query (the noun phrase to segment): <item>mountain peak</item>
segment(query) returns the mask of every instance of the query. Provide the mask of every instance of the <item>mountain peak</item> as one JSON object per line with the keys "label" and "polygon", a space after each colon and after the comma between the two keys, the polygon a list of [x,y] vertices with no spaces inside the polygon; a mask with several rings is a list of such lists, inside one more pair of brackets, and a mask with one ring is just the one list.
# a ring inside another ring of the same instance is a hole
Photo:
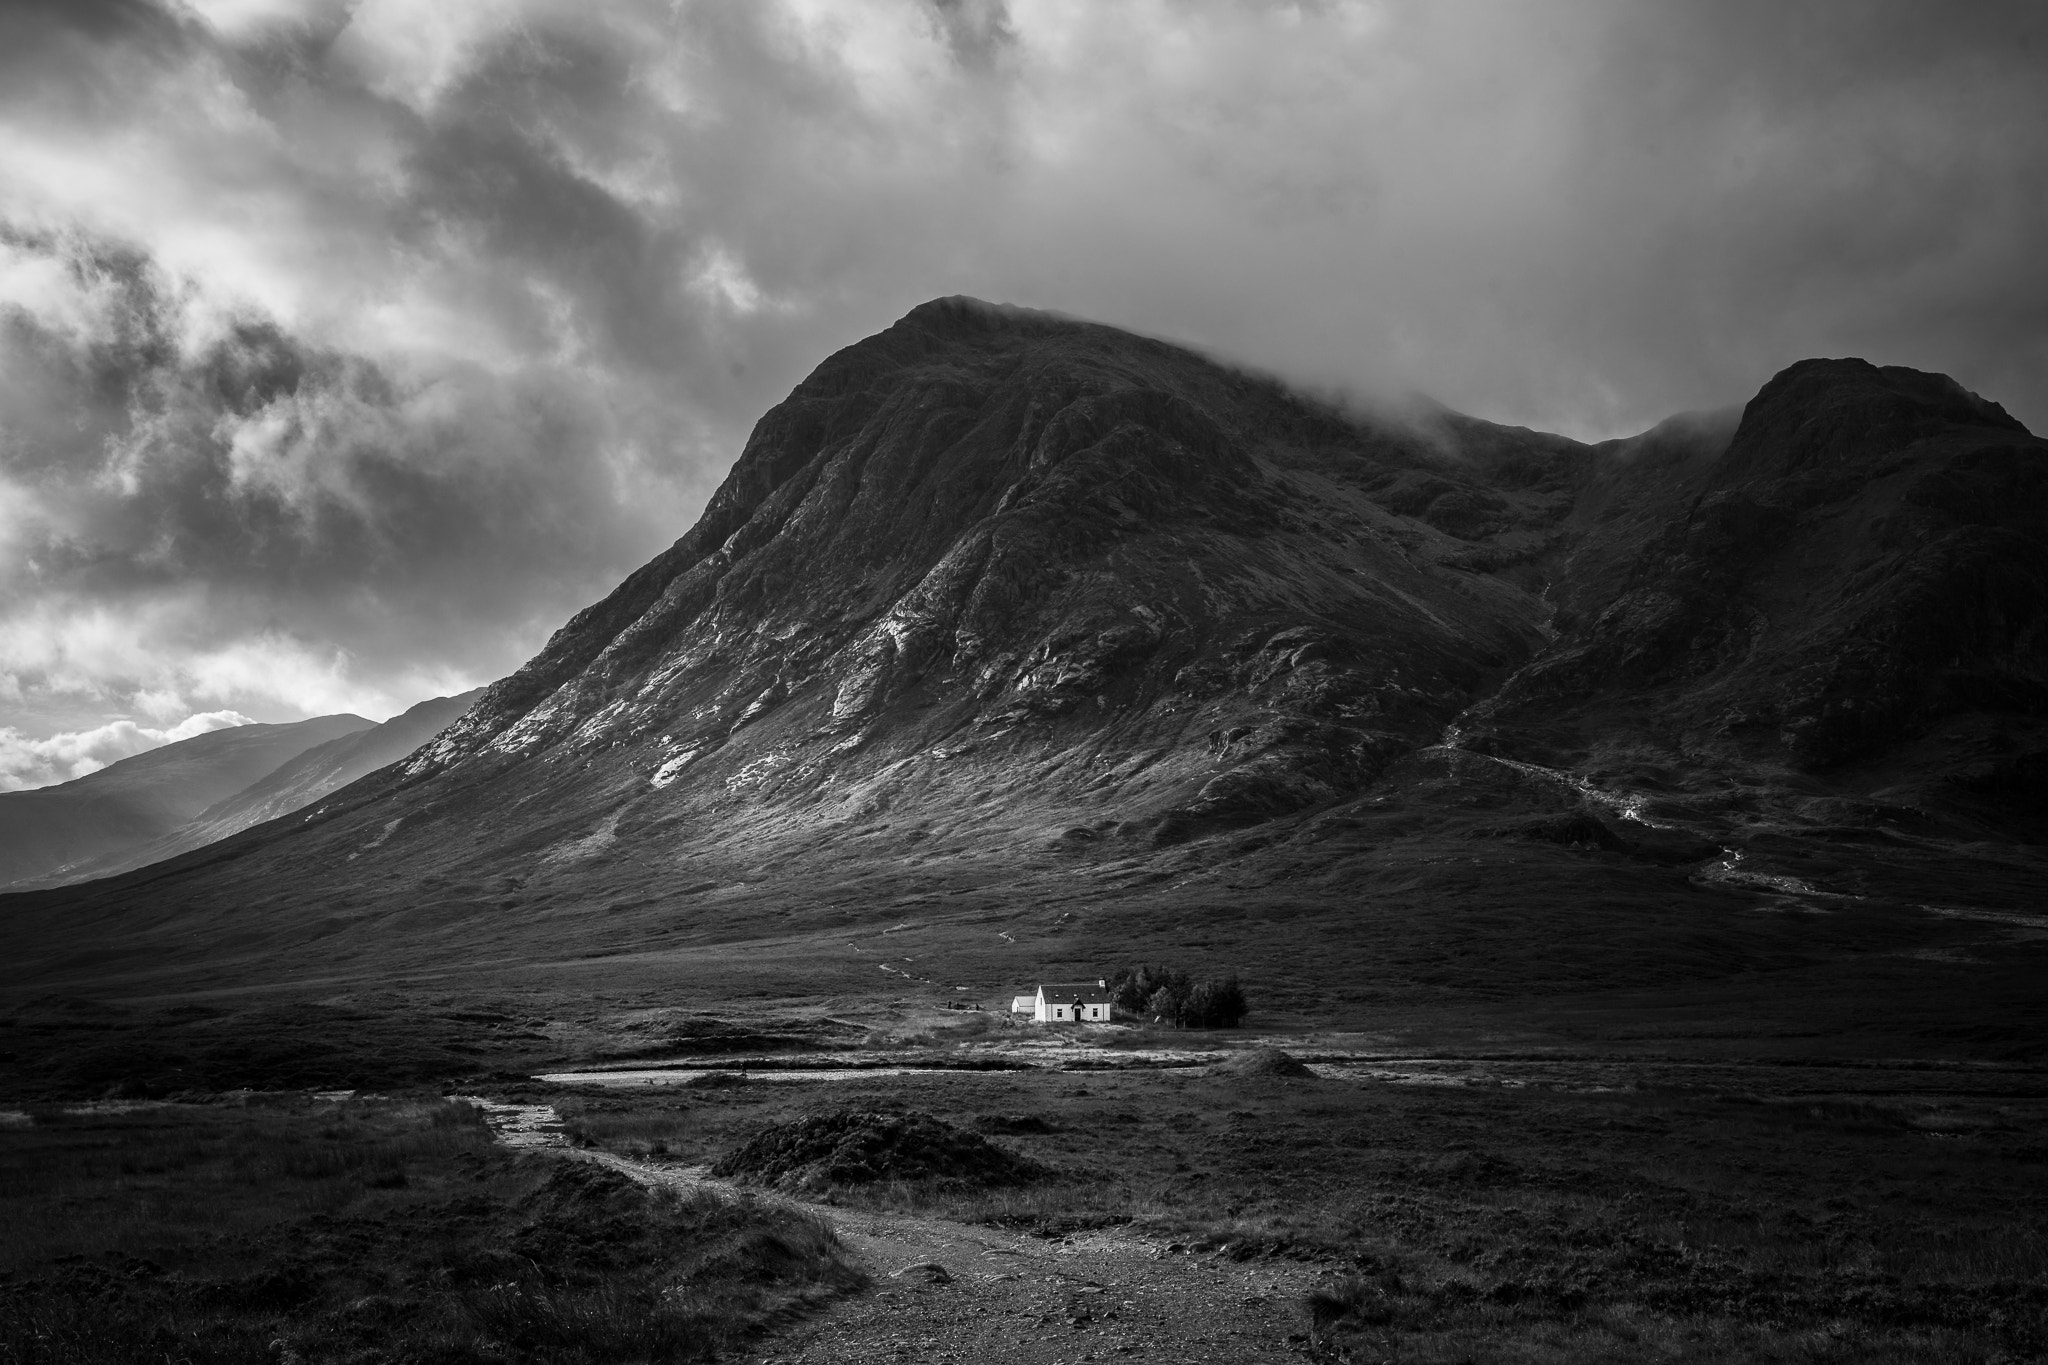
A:
{"label": "mountain peak", "polygon": [[[696,529],[602,603],[579,615],[532,664],[498,687],[411,769],[417,779],[464,761],[652,743],[648,764],[667,786],[684,767],[757,747],[734,736],[778,711],[816,729],[781,755],[800,769],[810,749],[860,747],[885,734],[916,748],[958,733],[1002,732],[1087,702],[1102,708],[1151,700],[1173,675],[1225,678],[1239,666],[1217,656],[1246,631],[1303,630],[1316,639],[1372,621],[1391,638],[1427,639],[1441,697],[1420,707],[1408,693],[1392,709],[1418,737],[1431,733],[1473,678],[1534,642],[1505,599],[1473,599],[1455,572],[1430,561],[1501,531],[1527,532],[1558,512],[1541,472],[1571,458],[1572,442],[1465,422],[1493,456],[1523,450],[1531,488],[1503,495],[1445,468],[1435,446],[1410,433],[1358,425],[1271,382],[1114,328],[963,299],[939,299],[825,362],[762,420]],[[1410,512],[1441,528],[1407,549],[1388,533]],[[910,697],[946,693],[944,717],[889,716]],[[1329,541],[1308,506],[1330,500],[1352,531]],[[1146,687],[1118,688],[1112,678],[1138,669],[1152,677]],[[1403,584],[1399,592],[1360,592],[1360,581]]]}
{"label": "mountain peak", "polygon": [[2029,435],[2027,428],[1999,405],[1971,391],[1948,375],[1900,366],[1879,366],[1859,358],[1809,358],[1786,367],[1765,384],[1751,403],[1767,410],[1799,403],[1822,409],[1860,405],[1888,404],[1922,409],[1948,423],[2000,427]]}
{"label": "mountain peak", "polygon": [[1552,727],[1566,695],[1609,730],[1617,706],[1656,720],[1649,727],[1688,745],[1826,769],[1896,751],[1945,714],[2028,703],[2048,669],[2048,640],[2016,627],[2048,584],[2048,449],[2001,409],[1943,375],[1849,358],[1804,360],[1779,373],[1749,402],[1724,453],[1710,462],[1694,460],[1680,482],[1687,493],[1661,528],[1641,542],[1597,615],[1582,616],[1488,711],[1493,717],[1546,715]]}
{"label": "mountain peak", "polygon": [[919,327],[950,333],[1005,330],[1046,330],[1063,327],[1077,329],[1093,325],[1055,312],[1006,303],[988,301],[968,295],[949,295],[931,299],[912,308],[894,325]]}
{"label": "mountain peak", "polygon": [[1793,364],[1769,380],[1745,408],[1728,456],[1730,472],[1747,478],[1782,477],[1798,471],[1840,467],[1846,475],[1859,465],[1867,474],[1869,461],[1899,451],[1924,438],[1974,427],[2026,439],[2030,432],[1996,403],[1983,399],[1946,375],[1897,366],[1877,366],[1858,358],[1815,358]]}

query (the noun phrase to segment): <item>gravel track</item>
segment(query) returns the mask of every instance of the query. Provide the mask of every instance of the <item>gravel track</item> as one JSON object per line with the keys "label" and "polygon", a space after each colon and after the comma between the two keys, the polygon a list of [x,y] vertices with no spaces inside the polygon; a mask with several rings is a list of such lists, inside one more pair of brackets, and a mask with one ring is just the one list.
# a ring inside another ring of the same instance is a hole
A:
{"label": "gravel track", "polygon": [[[1237,1263],[1217,1254],[1191,1254],[1116,1230],[1087,1231],[1050,1239],[927,1216],[853,1209],[782,1199],[827,1220],[872,1276],[871,1286],[761,1342],[737,1358],[752,1365],[835,1365],[839,1362],[891,1361],[925,1365],[1072,1365],[1086,1361],[1229,1362],[1299,1361],[1306,1349],[1303,1295],[1317,1276],[1316,1268],[1294,1263]],[[708,1176],[707,1168],[650,1163],[567,1145],[546,1107],[481,1102],[503,1142],[604,1165],[652,1187],[707,1188],[772,1198]]]}

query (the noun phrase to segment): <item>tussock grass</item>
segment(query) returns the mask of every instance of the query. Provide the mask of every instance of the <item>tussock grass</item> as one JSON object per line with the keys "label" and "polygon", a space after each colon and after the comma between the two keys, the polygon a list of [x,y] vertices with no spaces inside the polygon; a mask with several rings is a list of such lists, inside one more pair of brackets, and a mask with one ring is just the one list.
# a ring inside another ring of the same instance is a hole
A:
{"label": "tussock grass", "polygon": [[335,1105],[300,1096],[115,1111],[37,1109],[32,1126],[0,1130],[0,1361],[10,1365],[84,1365],[88,1362],[316,1361],[547,1362],[706,1361],[755,1332],[861,1283],[827,1225],[802,1211],[707,1193],[653,1192],[588,1162],[511,1154],[495,1146],[473,1107],[435,1100],[352,1100]]}
{"label": "tussock grass", "polygon": [[[1177,1254],[1306,1263],[1324,1280],[1301,1306],[1301,1325],[1326,1361],[1995,1361],[2048,1357],[2048,1170],[2036,1155],[2048,1105],[2000,1094],[1957,1096],[1955,1076],[1929,1077],[1930,1094],[1799,1096],[1797,1074],[1750,1068],[1735,1088],[1712,1076],[1698,1089],[1567,1091],[1409,1086],[1154,1071],[893,1077],[815,1086],[758,1087],[690,1099],[678,1160],[709,1161],[819,1103],[919,1109],[985,1132],[1049,1172],[1028,1186],[974,1190],[931,1180],[883,1180],[831,1190],[833,1203],[996,1224],[1050,1238],[1110,1226]],[[1915,1126],[1933,1112],[1946,1128]]]}
{"label": "tussock grass", "polygon": [[442,1169],[465,1154],[479,1160],[493,1145],[480,1113],[473,1106],[437,1101],[329,1103],[296,1096],[239,1099],[225,1103],[118,1108],[31,1106],[32,1125],[0,1134],[0,1254],[0,1272],[60,1256],[89,1256],[150,1246],[180,1250],[237,1235],[258,1235],[279,1221],[335,1212],[408,1185],[413,1169]]}
{"label": "tussock grass", "polygon": [[572,1141],[640,1158],[663,1158],[685,1148],[697,1127],[682,1109],[617,1112],[602,1112],[558,1104],[565,1130]]}

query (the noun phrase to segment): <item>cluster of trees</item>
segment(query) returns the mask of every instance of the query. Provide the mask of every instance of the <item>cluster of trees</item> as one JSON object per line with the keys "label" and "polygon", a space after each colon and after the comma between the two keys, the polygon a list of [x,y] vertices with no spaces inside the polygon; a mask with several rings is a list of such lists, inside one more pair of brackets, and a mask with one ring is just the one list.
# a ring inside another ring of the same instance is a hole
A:
{"label": "cluster of trees", "polygon": [[1113,1007],[1130,1015],[1156,1019],[1180,1027],[1237,1027],[1248,1014],[1247,998],[1236,976],[1198,981],[1187,973],[1164,967],[1142,966],[1119,969],[1109,981]]}

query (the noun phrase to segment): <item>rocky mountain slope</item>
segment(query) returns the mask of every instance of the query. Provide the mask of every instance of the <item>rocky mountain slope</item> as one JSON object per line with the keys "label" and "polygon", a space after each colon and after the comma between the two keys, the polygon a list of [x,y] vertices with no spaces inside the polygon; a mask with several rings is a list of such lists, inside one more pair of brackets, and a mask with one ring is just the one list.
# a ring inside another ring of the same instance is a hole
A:
{"label": "rocky mountain slope", "polygon": [[72,865],[141,846],[171,831],[311,747],[370,728],[373,722],[345,713],[289,724],[240,726],[214,731],[127,758],[73,781],[28,791],[0,793],[0,885],[46,875]]}
{"label": "rocky mountain slope", "polygon": [[458,718],[483,693],[481,688],[454,696],[429,699],[384,722],[312,746],[235,793],[211,805],[194,818],[158,838],[75,863],[35,879],[36,885],[60,885],[100,878],[159,862],[216,842],[238,832],[301,809],[361,777],[404,758]]}
{"label": "rocky mountain slope", "polygon": [[[2039,732],[2021,719],[2048,711],[2048,471],[2041,444],[2006,413],[1943,377],[1852,361],[1805,361],[1774,378],[1749,405],[1725,455],[1671,486],[1689,494],[1615,575],[1564,563],[1565,590],[1585,601],[1560,638],[1481,710],[1490,723],[1576,730],[1575,755],[1613,743],[1619,733],[1656,732],[1677,751],[1740,754],[1814,773],[1880,759],[1954,715],[2001,716],[2037,748]],[[2009,762],[1976,776],[2018,779]]]}
{"label": "rocky mountain slope", "polygon": [[1266,971],[1266,1002],[1535,997],[1805,973],[1848,982],[2025,910],[2041,888],[2043,442],[1944,378],[1838,360],[1794,365],[1735,414],[1678,418],[1634,439],[1592,447],[1416,404],[1394,415],[1341,411],[1167,344],[1048,315],[942,299],[827,360],[762,420],[699,523],[407,761],[334,793],[309,812],[137,874],[3,906],[45,954],[19,976],[61,977],[67,937],[107,928],[87,972],[140,979],[303,970],[377,974],[428,953],[441,963],[606,959],[707,964],[733,943],[815,988],[940,983],[1153,953]]}
{"label": "rocky mountain slope", "polygon": [[1542,641],[1533,586],[1497,569],[1538,556],[1566,511],[1578,446],[1444,415],[1416,428],[1364,425],[1176,349],[1101,328],[952,301],[922,308],[892,330],[833,357],[765,418],[696,529],[558,635],[405,769],[407,781],[460,785],[523,764],[533,778],[600,753],[630,760],[650,791],[633,808],[645,820],[771,804],[829,820],[885,802],[900,785],[980,791],[995,768],[1011,781],[1036,768],[1038,798],[994,818],[1055,836],[1084,816],[1173,840],[1204,825],[1293,810],[1360,786],[1392,756],[1426,743],[1490,680],[1526,660]]}

